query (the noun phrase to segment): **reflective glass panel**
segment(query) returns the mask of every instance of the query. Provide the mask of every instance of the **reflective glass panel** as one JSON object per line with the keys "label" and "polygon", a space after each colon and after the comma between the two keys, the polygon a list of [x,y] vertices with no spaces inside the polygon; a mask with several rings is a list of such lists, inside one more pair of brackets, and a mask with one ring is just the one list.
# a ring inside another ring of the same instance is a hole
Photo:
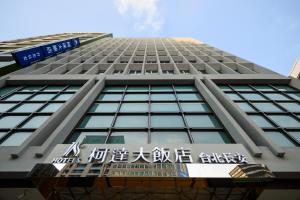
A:
{"label": "reflective glass panel", "polygon": [[181,116],[173,115],[152,115],[151,118],[151,123],[152,127],[184,127],[184,124]]}
{"label": "reflective glass panel", "polygon": [[241,109],[242,110],[245,112],[251,112],[255,111],[254,108],[253,108],[247,103],[236,103]]}
{"label": "reflective glass panel", "polygon": [[86,116],[81,123],[79,127],[82,128],[103,128],[110,127],[114,116]]}
{"label": "reflective glass panel", "polygon": [[298,128],[300,127],[300,123],[297,120],[290,116],[286,115],[268,115],[268,117],[269,117],[277,124],[282,127],[291,127]]}
{"label": "reflective glass panel", "polygon": [[185,91],[192,92],[197,91],[195,87],[193,86],[175,86],[175,90],[178,91]]}
{"label": "reflective glass panel", "polygon": [[232,91],[232,90],[229,86],[223,85],[221,85],[219,86],[221,90],[226,91]]}
{"label": "reflective glass panel", "polygon": [[271,132],[265,132],[268,137],[275,143],[280,146],[285,147],[292,147],[296,145],[290,140],[282,133],[277,131],[273,131]]}
{"label": "reflective glass panel", "polygon": [[57,101],[66,101],[72,97],[74,95],[72,94],[62,94],[58,95],[55,99]]}
{"label": "reflective glass panel", "polygon": [[63,90],[66,86],[50,86],[46,87],[43,91],[59,91]]}
{"label": "reflective glass panel", "polygon": [[116,112],[118,108],[119,104],[119,103],[94,103],[89,112]]}
{"label": "reflective glass panel", "polygon": [[28,121],[21,127],[24,128],[37,128],[41,126],[49,117],[50,116],[34,116],[30,118],[29,121]]}
{"label": "reflective glass panel", "polygon": [[107,143],[112,144],[147,144],[148,137],[148,133],[146,132],[112,132],[111,136],[109,138]]}
{"label": "reflective glass panel", "polygon": [[34,96],[29,100],[32,101],[46,101],[50,100],[55,96],[57,95],[55,94],[38,94]]}
{"label": "reflective glass panel", "polygon": [[77,132],[72,133],[71,137],[68,139],[67,143],[77,142],[87,144],[104,144],[107,134],[106,132],[86,132],[82,131],[82,132],[77,131]]}
{"label": "reflective glass panel", "polygon": [[102,91],[107,92],[123,92],[125,90],[125,86],[108,86]]}
{"label": "reflective glass panel", "polygon": [[151,86],[151,90],[154,91],[165,91],[172,92],[173,90],[174,89],[170,86]]}
{"label": "reflective glass panel", "polygon": [[291,112],[300,112],[300,105],[298,103],[294,103],[290,102],[292,103],[278,103],[287,110]]}
{"label": "reflective glass panel", "polygon": [[73,91],[74,92],[78,91],[81,87],[82,86],[70,86],[64,91]]}
{"label": "reflective glass panel", "polygon": [[43,108],[40,112],[55,112],[64,104],[62,103],[50,103],[46,105],[47,106]]}
{"label": "reflective glass panel", "polygon": [[11,86],[7,86],[0,88],[0,96],[3,96],[16,89],[17,89],[17,87]]}
{"label": "reflective glass panel", "polygon": [[179,108],[177,104],[178,103],[152,103],[151,106],[151,111],[154,112],[179,112]]}
{"label": "reflective glass panel", "polygon": [[220,125],[216,118],[214,116],[210,115],[185,115],[187,122],[189,127],[210,127],[214,128],[216,127],[220,127]]}
{"label": "reflective glass panel", "polygon": [[12,107],[16,105],[17,104],[9,103],[0,103],[0,112],[5,112],[12,108]]}
{"label": "reflective glass panel", "polygon": [[262,116],[258,115],[249,115],[250,118],[260,127],[273,127],[273,125],[269,122]]}
{"label": "reflective glass panel", "polygon": [[20,91],[26,91],[35,92],[40,90],[44,87],[42,86],[28,86],[24,88]]}
{"label": "reflective glass panel", "polygon": [[274,104],[272,103],[253,103],[253,105],[261,111],[266,112],[281,112],[282,110]]}
{"label": "reflective glass panel", "polygon": [[148,104],[146,103],[123,103],[121,107],[120,112],[148,112]]}
{"label": "reflective glass panel", "polygon": [[0,119],[0,128],[13,128],[15,127],[23,121],[27,116],[5,116]]}
{"label": "reflective glass panel", "polygon": [[21,101],[26,99],[32,95],[30,94],[14,94],[5,99],[5,101]]}
{"label": "reflective glass panel", "polygon": [[151,143],[154,144],[180,144],[184,143],[189,144],[190,142],[188,136],[186,132],[177,132],[173,131],[175,132],[151,132]]}
{"label": "reflective glass panel", "polygon": [[259,94],[253,93],[241,93],[241,94],[245,99],[252,100],[265,100],[265,98]]}
{"label": "reflective glass panel", "polygon": [[290,99],[281,94],[277,93],[265,93],[266,96],[272,100],[288,100]]}
{"label": "reflective glass panel", "polygon": [[149,87],[147,86],[128,86],[127,89],[128,92],[147,92],[149,89]]}
{"label": "reflective glass panel", "polygon": [[22,104],[13,110],[12,112],[34,112],[38,110],[42,105],[45,105],[41,103],[24,103]]}
{"label": "reflective glass panel", "polygon": [[175,95],[170,93],[171,94],[151,94],[151,99],[154,100],[163,100],[161,101],[166,100],[176,100]]}
{"label": "reflective glass panel", "polygon": [[239,85],[231,85],[231,86],[234,90],[241,91],[253,91],[249,86]]}
{"label": "reflective glass panel", "polygon": [[202,100],[202,98],[199,94],[195,93],[190,93],[186,94],[182,93],[177,93],[178,99],[182,101],[186,101],[190,100],[194,101],[198,100]]}
{"label": "reflective glass panel", "polygon": [[26,139],[30,137],[32,133],[30,132],[15,132],[4,141],[2,142],[0,146],[20,146]]}
{"label": "reflective glass panel", "polygon": [[115,125],[115,127],[148,127],[148,117],[146,116],[131,116],[127,115],[129,116],[118,116]]}
{"label": "reflective glass panel", "polygon": [[228,95],[230,99],[235,100],[242,100],[242,99],[239,95],[232,93],[227,93],[227,95]]}
{"label": "reflective glass panel", "polygon": [[185,112],[210,112],[211,110],[207,104],[205,103],[181,103],[182,110]]}
{"label": "reflective glass panel", "polygon": [[253,85],[254,88],[260,91],[274,91],[274,89],[269,86],[261,85]]}
{"label": "reflective glass panel", "polygon": [[201,144],[216,144],[231,143],[230,139],[228,137],[224,132],[216,131],[209,132],[205,131],[203,132],[197,131],[193,131],[192,134],[194,141],[194,143]]}
{"label": "reflective glass panel", "polygon": [[290,135],[294,138],[300,143],[300,132],[298,132],[294,131],[296,132],[289,132]]}
{"label": "reflective glass panel", "polygon": [[147,101],[148,99],[148,94],[126,94],[124,98],[125,101]]}
{"label": "reflective glass panel", "polygon": [[296,100],[300,100],[300,93],[289,93],[288,95],[291,97]]}
{"label": "reflective glass panel", "polygon": [[285,85],[276,85],[273,87],[275,87],[281,91],[297,91],[295,89],[289,86]]}
{"label": "reflective glass panel", "polygon": [[122,97],[122,94],[101,94],[98,99],[102,101],[120,101]]}

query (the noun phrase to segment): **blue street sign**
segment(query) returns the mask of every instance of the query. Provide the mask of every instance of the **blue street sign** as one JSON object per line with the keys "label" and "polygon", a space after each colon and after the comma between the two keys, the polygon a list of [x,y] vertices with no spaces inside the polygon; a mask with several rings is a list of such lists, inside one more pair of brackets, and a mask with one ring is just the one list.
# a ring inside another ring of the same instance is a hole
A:
{"label": "blue street sign", "polygon": [[76,48],[80,46],[80,42],[79,38],[73,38],[67,40],[59,41],[37,46],[30,48],[12,52],[12,56],[13,56],[17,64],[23,66],[21,67],[26,67],[34,63],[49,57],[55,56],[56,55],[67,51],[71,49]]}

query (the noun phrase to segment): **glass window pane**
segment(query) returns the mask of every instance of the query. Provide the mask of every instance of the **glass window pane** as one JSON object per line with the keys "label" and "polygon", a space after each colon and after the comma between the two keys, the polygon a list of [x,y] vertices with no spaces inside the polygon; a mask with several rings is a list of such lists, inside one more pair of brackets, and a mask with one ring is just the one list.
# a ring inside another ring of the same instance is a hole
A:
{"label": "glass window pane", "polygon": [[148,99],[148,94],[126,94],[124,98],[125,101],[147,101]]}
{"label": "glass window pane", "polygon": [[17,104],[9,103],[0,103],[0,112],[5,112],[12,108],[12,107],[16,105]]}
{"label": "glass window pane", "polygon": [[8,132],[0,132],[0,139],[2,139],[7,133]]}
{"label": "glass window pane", "polygon": [[125,86],[107,86],[109,87],[104,87],[106,88],[102,91],[107,92],[123,92],[125,90]]}
{"label": "glass window pane", "polygon": [[269,98],[273,100],[288,100],[290,99],[281,94],[277,93],[265,93],[265,95]]}
{"label": "glass window pane", "polygon": [[231,85],[231,86],[234,90],[241,91],[253,91],[249,86],[241,85]]}
{"label": "glass window pane", "polygon": [[277,124],[282,127],[291,127],[298,128],[300,127],[300,123],[297,120],[290,116],[286,115],[268,115],[268,117],[269,117]]}
{"label": "glass window pane", "polygon": [[254,108],[253,108],[247,103],[236,103],[241,109],[242,110],[245,112],[254,112],[255,111]]}
{"label": "glass window pane", "polygon": [[45,105],[41,103],[24,103],[22,104],[13,110],[12,112],[34,112],[38,110],[42,105]]}
{"label": "glass window pane", "polygon": [[148,137],[148,133],[146,132],[112,132],[111,136],[109,138],[107,143],[112,144],[147,144]]}
{"label": "glass window pane", "polygon": [[33,116],[35,117],[31,117],[22,127],[23,128],[38,128],[50,117],[48,116]]}
{"label": "glass window pane", "polygon": [[232,93],[227,93],[227,95],[228,95],[230,99],[235,100],[242,100],[242,99],[239,95]]}
{"label": "glass window pane", "polygon": [[120,112],[148,112],[148,104],[146,103],[123,103],[121,107]]}
{"label": "glass window pane", "polygon": [[14,94],[5,99],[5,101],[21,101],[26,99],[32,95],[33,94]]}
{"label": "glass window pane", "polygon": [[104,144],[107,134],[106,132],[86,132],[82,131],[84,132],[73,132],[71,136],[67,141],[66,143],[79,142],[79,143],[90,144]]}
{"label": "glass window pane", "polygon": [[253,86],[256,90],[263,91],[274,91],[274,89],[269,86],[261,85],[253,85]]}
{"label": "glass window pane", "polygon": [[115,127],[148,127],[148,117],[146,116],[118,116],[115,125]]}
{"label": "glass window pane", "polygon": [[63,90],[66,86],[50,86],[46,87],[43,91],[59,91]]}
{"label": "glass window pane", "polygon": [[296,145],[290,140],[282,133],[277,131],[273,131],[271,132],[266,132],[267,137],[268,137],[275,143],[280,146],[285,147],[292,147]]}
{"label": "glass window pane", "polygon": [[175,97],[175,95],[170,93],[171,94],[151,94],[151,99],[154,100],[163,100],[161,101],[166,100],[173,100],[177,99]]}
{"label": "glass window pane", "polygon": [[202,100],[202,98],[199,94],[195,93],[184,94],[182,93],[177,93],[178,99],[183,101],[188,100]]}
{"label": "glass window pane", "polygon": [[224,91],[232,91],[232,89],[228,86],[224,85],[220,85],[219,88]]}
{"label": "glass window pane", "polygon": [[55,112],[64,104],[62,103],[50,103],[46,105],[47,106],[43,108],[40,112]]}
{"label": "glass window pane", "polygon": [[274,85],[274,87],[275,87],[281,91],[297,91],[295,89],[289,86],[285,85]]}
{"label": "glass window pane", "polygon": [[197,91],[195,87],[193,86],[175,86],[175,90],[178,91],[188,91],[192,92]]}
{"label": "glass window pane", "polygon": [[110,127],[114,116],[86,116],[81,123],[79,127],[80,128],[103,128]]}
{"label": "glass window pane", "polygon": [[5,116],[0,119],[0,128],[13,128],[15,127],[23,121],[27,116]]}
{"label": "glass window pane", "polygon": [[151,118],[151,123],[152,127],[184,127],[184,123],[181,116],[173,115],[152,115]]}
{"label": "glass window pane", "polygon": [[122,97],[122,94],[101,94],[98,99],[101,101],[120,101]]}
{"label": "glass window pane", "polygon": [[47,101],[52,99],[56,94],[38,94],[34,96],[29,100],[32,101]]}
{"label": "glass window pane", "polygon": [[189,144],[190,142],[188,136],[186,132],[151,132],[151,143],[154,144],[180,144],[184,143]]}
{"label": "glass window pane", "polygon": [[152,103],[151,106],[151,111],[154,112],[179,112],[179,108],[177,104],[178,103]]}
{"label": "glass window pane", "polygon": [[300,100],[300,93],[289,93],[288,96],[289,96],[296,100]]}
{"label": "glass window pane", "polygon": [[287,110],[291,112],[300,112],[300,105],[297,103],[278,103]]}
{"label": "glass window pane", "polygon": [[205,103],[181,103],[182,110],[185,112],[211,112],[211,110],[207,104]]}
{"label": "glass window pane", "polygon": [[210,127],[214,128],[217,127],[221,127],[219,123],[216,118],[212,115],[185,115],[187,122],[189,127]]}
{"label": "glass window pane", "polygon": [[276,104],[270,103],[253,103],[253,105],[261,111],[266,112],[281,112],[282,110],[275,105]]}
{"label": "glass window pane", "polygon": [[81,87],[82,86],[70,86],[64,91],[70,91],[74,92],[78,91]]}
{"label": "glass window pane", "polygon": [[290,135],[294,138],[300,143],[300,132],[289,132]]}
{"label": "glass window pane", "polygon": [[149,87],[147,86],[128,86],[127,89],[128,92],[147,92],[149,89]]}
{"label": "glass window pane", "polygon": [[74,95],[72,94],[62,94],[58,95],[55,99],[57,101],[66,101],[72,97]]}
{"label": "glass window pane", "polygon": [[223,132],[218,131],[208,132],[207,131],[203,132],[197,131],[193,131],[192,134],[194,141],[194,143],[201,144],[216,144],[231,143],[231,141],[227,135]]}
{"label": "glass window pane", "polygon": [[18,88],[14,86],[6,86],[1,88],[0,89],[0,96],[3,96],[7,94],[16,89]]}
{"label": "glass window pane", "polygon": [[43,87],[44,86],[28,86],[24,88],[20,91],[34,92],[41,90]]}
{"label": "glass window pane", "polygon": [[265,98],[259,94],[253,93],[241,93],[241,94],[245,99],[252,100],[265,100]]}
{"label": "glass window pane", "polygon": [[163,91],[172,92],[173,90],[174,89],[170,86],[151,86],[151,90],[154,91]]}
{"label": "glass window pane", "polygon": [[116,112],[118,108],[119,104],[119,103],[94,103],[89,112]]}
{"label": "glass window pane", "polygon": [[249,115],[250,118],[260,127],[272,127],[274,126],[263,117],[264,116],[258,115]]}
{"label": "glass window pane", "polygon": [[3,142],[2,142],[0,146],[20,146],[26,139],[30,137],[32,133],[30,132],[16,132],[14,133],[10,136]]}

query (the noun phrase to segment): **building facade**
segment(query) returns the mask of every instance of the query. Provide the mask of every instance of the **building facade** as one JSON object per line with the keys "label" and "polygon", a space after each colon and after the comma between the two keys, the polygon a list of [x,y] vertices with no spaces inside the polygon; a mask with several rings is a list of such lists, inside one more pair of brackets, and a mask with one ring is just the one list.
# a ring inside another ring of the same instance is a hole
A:
{"label": "building facade", "polygon": [[299,77],[300,73],[300,60],[298,59],[295,63],[292,68],[289,76],[293,78],[299,79],[300,75]]}
{"label": "building facade", "polygon": [[0,103],[1,116],[0,121],[0,198],[7,199],[132,199],[138,198],[159,199],[279,199],[288,195],[290,200],[299,198],[300,156],[300,84],[299,80],[288,78],[263,67],[201,42],[188,38],[114,38],[109,35],[103,38],[11,73],[1,78]]}

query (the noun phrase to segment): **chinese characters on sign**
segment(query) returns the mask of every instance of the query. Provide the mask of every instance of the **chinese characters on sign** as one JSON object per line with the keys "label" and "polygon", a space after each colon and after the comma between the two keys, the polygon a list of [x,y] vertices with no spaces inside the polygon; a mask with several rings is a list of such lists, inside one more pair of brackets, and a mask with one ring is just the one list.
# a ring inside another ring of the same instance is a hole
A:
{"label": "chinese characters on sign", "polygon": [[24,67],[28,66],[36,62],[44,59],[48,57],[51,57],[56,55],[67,51],[71,49],[76,48],[80,46],[80,42],[79,38],[75,38],[71,39],[55,42],[29,48],[13,52],[12,53],[13,58],[15,59],[16,63]]}
{"label": "chinese characters on sign", "polygon": [[[100,163],[104,163],[108,160],[109,163],[133,163],[137,162],[150,163],[193,163],[193,159],[191,150],[181,147],[172,151],[170,149],[162,147],[163,148],[154,147],[152,151],[145,151],[143,147],[140,147],[139,151],[132,152],[132,159],[130,159],[130,152],[123,147],[119,149],[115,148],[111,149],[107,148],[94,148],[89,155],[86,161],[82,160],[78,157],[80,153],[80,148],[78,142],[73,142],[66,150],[62,157],[52,159],[52,163],[61,163],[84,162],[90,163],[93,162]],[[246,156],[237,152],[233,153],[213,153],[209,154],[202,152],[198,155],[198,161],[203,164],[247,164],[248,162]],[[174,158],[173,162],[171,159],[171,155],[173,152]]]}

